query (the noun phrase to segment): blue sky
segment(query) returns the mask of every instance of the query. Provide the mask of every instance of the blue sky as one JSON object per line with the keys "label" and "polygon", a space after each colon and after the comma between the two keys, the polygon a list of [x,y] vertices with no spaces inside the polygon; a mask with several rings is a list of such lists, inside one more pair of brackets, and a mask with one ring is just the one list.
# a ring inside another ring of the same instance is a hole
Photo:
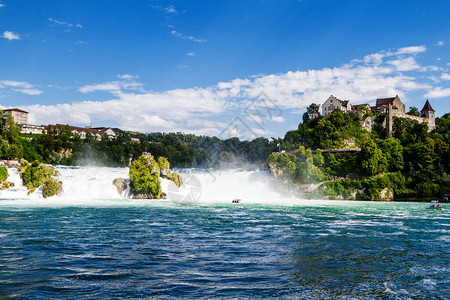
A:
{"label": "blue sky", "polygon": [[450,110],[450,1],[340,1],[336,0],[220,1],[80,0],[74,1],[0,0],[0,107],[19,107],[30,112],[30,122],[36,124],[61,123],[82,126],[117,126],[124,129],[144,132],[163,131],[178,131],[227,137],[234,134],[242,138],[281,136],[288,130],[296,128],[306,107],[313,102],[322,104],[331,93],[341,99],[349,99],[352,104],[374,103],[376,98],[399,95],[406,105],[421,108],[428,97],[439,117]]}

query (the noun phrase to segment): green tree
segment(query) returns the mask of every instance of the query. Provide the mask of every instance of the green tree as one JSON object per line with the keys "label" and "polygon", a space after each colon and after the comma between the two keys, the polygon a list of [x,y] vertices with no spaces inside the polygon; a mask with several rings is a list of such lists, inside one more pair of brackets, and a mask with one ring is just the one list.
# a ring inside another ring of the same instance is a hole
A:
{"label": "green tree", "polygon": [[414,106],[410,106],[412,107],[409,107],[409,110],[410,111],[406,112],[406,114],[414,116],[420,116],[420,114],[418,108]]}
{"label": "green tree", "polygon": [[381,150],[377,146],[373,140],[366,141],[361,147],[361,151],[358,156],[362,173],[366,175],[375,175],[380,172],[385,171],[385,166],[383,163],[384,157]]}
{"label": "green tree", "polygon": [[313,103],[307,107],[307,112],[310,117],[311,117],[311,114],[315,111],[319,113],[320,105],[315,103]]}
{"label": "green tree", "polygon": [[130,167],[129,174],[130,180],[130,184],[132,192],[136,194],[149,194],[156,198],[160,197],[162,192],[161,187],[161,182],[159,178],[159,165],[156,172],[155,164],[156,165],[158,164],[153,157],[140,156],[137,160],[133,161]]}
{"label": "green tree", "polygon": [[401,171],[404,167],[403,151],[403,147],[398,139],[393,138],[389,138],[384,140],[380,140],[378,144],[380,149],[381,149],[386,160],[387,169],[392,172]]}

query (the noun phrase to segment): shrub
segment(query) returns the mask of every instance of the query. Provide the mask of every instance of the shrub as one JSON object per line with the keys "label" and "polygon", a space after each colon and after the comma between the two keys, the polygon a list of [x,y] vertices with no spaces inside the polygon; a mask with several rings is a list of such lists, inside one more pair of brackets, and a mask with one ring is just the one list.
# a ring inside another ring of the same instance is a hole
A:
{"label": "shrub", "polygon": [[36,160],[30,164],[25,160],[21,160],[20,164],[19,172],[23,182],[23,185],[25,185],[29,191],[28,194],[33,193],[36,189],[41,187],[43,191],[43,197],[45,198],[50,197],[55,195],[62,184],[53,177],[57,175],[53,167],[47,166],[43,164]]}
{"label": "shrub", "polygon": [[44,182],[43,187],[42,185],[43,195],[44,198],[51,197],[56,195],[61,186],[61,182],[60,182],[53,178],[47,178]]}
{"label": "shrub", "polygon": [[[140,156],[137,160],[133,161],[130,167],[129,175],[130,177],[130,183],[131,191],[135,194],[150,194],[155,197],[159,197],[161,193],[161,183],[159,177],[159,167],[155,169],[155,165],[159,165],[152,157]],[[155,170],[158,169],[158,171]]]}
{"label": "shrub", "polygon": [[0,167],[0,182],[3,181],[5,181],[8,177],[8,172],[6,168],[7,167]]}

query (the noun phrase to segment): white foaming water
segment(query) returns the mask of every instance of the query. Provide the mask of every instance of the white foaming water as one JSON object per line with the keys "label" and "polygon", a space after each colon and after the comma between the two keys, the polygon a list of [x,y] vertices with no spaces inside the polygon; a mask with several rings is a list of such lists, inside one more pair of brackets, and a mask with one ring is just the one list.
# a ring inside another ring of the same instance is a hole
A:
{"label": "white foaming water", "polygon": [[115,178],[121,178],[128,179],[128,175],[129,169],[127,168],[87,167],[55,167],[59,174],[59,179],[63,184],[63,192],[60,198],[103,199],[121,199],[122,197],[118,192],[116,188],[112,183]]}
{"label": "white foaming water", "polygon": [[[280,204],[287,204],[298,203],[299,198],[288,198],[271,189],[270,176],[267,171],[259,170],[250,171],[246,170],[199,170],[191,169],[180,171],[181,178],[185,185],[180,188],[179,192],[183,194],[190,192],[191,196],[187,202],[192,199],[193,202],[206,203],[230,203],[234,199],[241,199],[240,203],[260,203],[265,204],[269,203]],[[194,186],[188,181],[194,182]],[[192,178],[197,179],[193,181]]]}
{"label": "white foaming water", "polygon": [[54,168],[58,171],[59,176],[58,180],[63,181],[63,193],[59,196],[43,199],[40,189],[27,196],[27,189],[21,185],[21,181],[16,169],[9,169],[10,176],[8,180],[15,183],[15,188],[1,191],[0,198],[3,204],[42,206],[105,205],[142,205],[155,204],[163,202],[189,204],[193,203],[206,204],[220,204],[231,203],[233,199],[240,199],[240,204],[278,204],[287,205],[300,204],[307,201],[310,206],[312,201],[286,197],[281,195],[270,188],[270,174],[266,171],[258,170],[254,171],[242,170],[224,170],[220,171],[189,169],[179,171],[183,184],[178,190],[171,181],[162,179],[162,190],[169,195],[166,200],[136,200],[127,198],[127,190],[120,195],[112,183],[115,178],[123,178],[128,180],[129,168],[83,167],[68,167],[58,166]]}
{"label": "white foaming water", "polygon": [[0,196],[2,198],[15,199],[19,199],[28,198],[35,199],[41,197],[42,197],[42,193],[39,189],[34,193],[27,196],[28,192],[27,188],[22,185],[22,180],[19,175],[16,168],[8,168],[8,177],[6,181],[14,183],[14,187],[7,189],[2,190]]}
{"label": "white foaming water", "polygon": [[15,168],[9,168],[8,171],[9,176],[7,181],[14,182],[15,187],[13,188],[0,191],[0,199],[10,199],[8,200],[2,200],[1,204],[8,205],[35,206],[56,206],[87,205],[93,205],[98,204],[107,200],[119,200],[123,198],[117,191],[116,187],[112,183],[115,178],[128,178],[128,168],[85,167],[70,167],[58,166],[54,168],[58,173],[58,180],[62,182],[63,191],[60,195],[44,199],[40,188],[29,195],[27,188],[22,185],[22,181]]}

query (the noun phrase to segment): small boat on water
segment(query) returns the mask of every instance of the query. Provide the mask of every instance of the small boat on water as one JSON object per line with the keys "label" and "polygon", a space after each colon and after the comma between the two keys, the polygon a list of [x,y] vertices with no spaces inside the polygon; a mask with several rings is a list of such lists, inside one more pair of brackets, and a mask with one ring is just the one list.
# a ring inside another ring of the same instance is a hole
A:
{"label": "small boat on water", "polygon": [[443,209],[443,207],[440,203],[439,205],[439,201],[435,200],[430,202],[432,203],[429,207],[429,209]]}
{"label": "small boat on water", "polygon": [[241,203],[239,202],[243,200],[237,198],[235,199],[234,200],[233,198],[232,203]]}

